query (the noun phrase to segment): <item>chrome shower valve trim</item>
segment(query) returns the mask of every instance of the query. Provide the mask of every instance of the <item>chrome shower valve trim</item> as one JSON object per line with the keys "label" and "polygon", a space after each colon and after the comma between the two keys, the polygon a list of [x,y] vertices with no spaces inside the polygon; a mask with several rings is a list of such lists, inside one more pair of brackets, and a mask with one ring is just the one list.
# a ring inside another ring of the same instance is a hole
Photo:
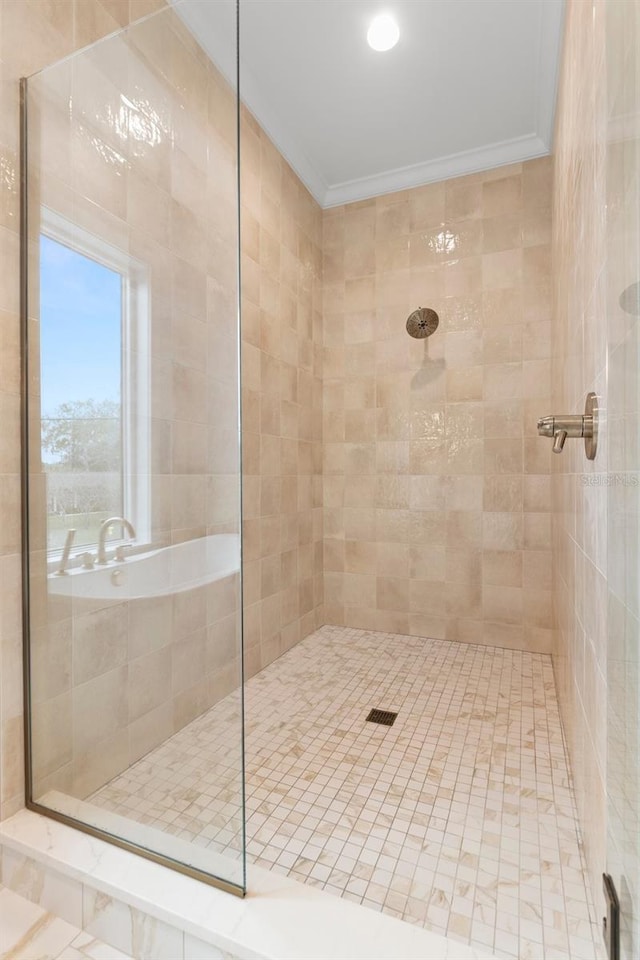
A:
{"label": "chrome shower valve trim", "polygon": [[586,457],[591,460],[595,459],[597,448],[597,395],[591,391],[587,396],[585,404],[585,411],[583,415],[568,415],[548,416],[541,418],[537,421],[538,435],[553,438],[553,452],[557,454],[561,453],[568,438],[584,439]]}

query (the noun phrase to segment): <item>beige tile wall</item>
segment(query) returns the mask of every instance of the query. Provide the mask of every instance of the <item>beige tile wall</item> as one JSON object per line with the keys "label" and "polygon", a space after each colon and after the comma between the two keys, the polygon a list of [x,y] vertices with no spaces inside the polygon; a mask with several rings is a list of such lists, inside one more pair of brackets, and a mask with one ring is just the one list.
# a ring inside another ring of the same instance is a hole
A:
{"label": "beige tile wall", "polygon": [[[607,836],[606,867],[613,878],[621,900],[621,960],[633,960],[640,951],[640,661],[640,327],[640,162],[640,129],[636,121],[640,112],[640,90],[638,83],[640,64],[640,2],[613,5],[598,10],[596,24],[605,37],[608,111],[606,157],[607,250],[604,289],[597,302],[605,300],[607,321],[607,449],[609,477],[607,496],[606,748],[601,747],[603,707],[599,699],[596,716],[599,755],[606,751]],[[598,694],[604,693],[598,676]]]}
{"label": "beige tile wall", "polygon": [[602,908],[601,873],[611,871],[622,903],[621,955],[627,960],[638,955],[639,932],[637,910],[640,870],[640,837],[638,809],[639,743],[638,671],[640,546],[638,539],[638,440],[640,335],[638,298],[630,312],[621,308],[620,296],[639,279],[640,245],[640,188],[637,121],[640,99],[637,83],[640,3],[569,0],[557,119],[554,190],[554,284],[556,301],[553,352],[554,409],[581,412],[587,391],[597,391],[601,407],[599,452],[594,463],[586,461],[580,445],[573,445],[553,464],[555,613],[558,629],[554,659],[593,891],[598,908]]}
{"label": "beige tile wall", "polygon": [[[325,618],[329,623],[541,651],[551,650],[550,447],[536,438],[536,418],[549,410],[551,321],[550,260],[551,165],[546,158],[328,210],[324,214],[324,372]],[[438,330],[426,341],[411,339],[404,330],[407,315],[419,306],[435,308],[441,318]]]}
{"label": "beige tile wall", "polygon": [[[568,4],[563,62],[558,103],[554,188],[554,269],[555,317],[553,349],[554,412],[581,412],[587,391],[595,389],[606,402],[606,336],[602,285],[605,251],[602,231],[605,197],[603,142],[605,115],[599,92],[605,82],[603,54],[602,4],[576,2]],[[605,799],[606,642],[607,486],[584,486],[583,482],[607,469],[606,431],[601,428],[598,460],[589,464],[580,445],[571,443],[554,465],[554,567],[556,588],[554,597],[557,637],[554,661],[581,817],[594,892],[599,896],[598,874],[604,866],[606,826]]]}
{"label": "beige tile wall", "polygon": [[241,129],[242,266],[243,500],[244,643],[247,674],[252,675],[322,624],[323,583],[322,578],[322,211],[249,113],[243,109]]}

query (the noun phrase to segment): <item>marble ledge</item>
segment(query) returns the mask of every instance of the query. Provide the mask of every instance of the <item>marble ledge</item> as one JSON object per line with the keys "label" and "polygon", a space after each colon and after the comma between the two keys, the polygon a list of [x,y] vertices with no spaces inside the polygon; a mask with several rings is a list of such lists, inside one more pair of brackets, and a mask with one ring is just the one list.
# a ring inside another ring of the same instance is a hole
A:
{"label": "marble ledge", "polygon": [[[36,861],[45,868],[79,882],[104,898],[111,898],[114,908],[135,910],[184,933],[186,938],[194,938],[242,960],[398,960],[493,960],[495,956],[284,877],[253,866],[248,866],[248,895],[242,900],[33,812],[23,810],[0,824],[0,847]],[[107,928],[93,931],[104,940],[109,940]]]}

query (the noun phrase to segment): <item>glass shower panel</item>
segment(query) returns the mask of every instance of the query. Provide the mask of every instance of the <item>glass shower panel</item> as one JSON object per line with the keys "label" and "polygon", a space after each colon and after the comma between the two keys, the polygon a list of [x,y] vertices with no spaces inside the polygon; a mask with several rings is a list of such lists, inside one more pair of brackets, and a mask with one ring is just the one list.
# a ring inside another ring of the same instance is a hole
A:
{"label": "glass shower panel", "polygon": [[[172,9],[165,9],[29,79],[24,86],[26,204],[27,352],[29,667],[29,801],[33,807],[239,892],[244,888],[241,637],[237,113],[236,77],[224,77]],[[236,17],[230,17],[228,35],[217,38],[234,64],[237,46]]]}
{"label": "glass shower panel", "polygon": [[606,166],[607,190],[607,277],[606,304],[609,342],[607,404],[608,452],[607,544],[608,606],[606,763],[608,808],[607,871],[614,881],[620,905],[620,960],[635,960],[640,954],[640,621],[640,338],[640,147],[637,120],[640,109],[638,29],[640,25],[638,4],[607,4],[606,51],[609,89]]}

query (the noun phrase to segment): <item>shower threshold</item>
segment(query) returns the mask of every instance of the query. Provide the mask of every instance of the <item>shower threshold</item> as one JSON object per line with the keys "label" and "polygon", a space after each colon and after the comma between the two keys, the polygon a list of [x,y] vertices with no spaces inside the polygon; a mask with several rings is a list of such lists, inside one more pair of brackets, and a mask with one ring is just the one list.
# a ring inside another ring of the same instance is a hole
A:
{"label": "shower threshold", "polygon": [[[31,811],[22,810],[0,825],[1,883],[7,890],[40,907],[37,929],[54,934],[64,933],[71,924],[84,932],[77,939],[87,947],[82,956],[118,956],[125,960],[275,960],[414,960],[497,960],[493,955],[450,941],[441,936],[364,908],[251,864],[248,869],[249,896],[241,899]],[[0,918],[0,938],[15,929],[15,918]],[[28,947],[11,953],[16,959],[30,955]],[[53,957],[49,936],[42,948]]]}

